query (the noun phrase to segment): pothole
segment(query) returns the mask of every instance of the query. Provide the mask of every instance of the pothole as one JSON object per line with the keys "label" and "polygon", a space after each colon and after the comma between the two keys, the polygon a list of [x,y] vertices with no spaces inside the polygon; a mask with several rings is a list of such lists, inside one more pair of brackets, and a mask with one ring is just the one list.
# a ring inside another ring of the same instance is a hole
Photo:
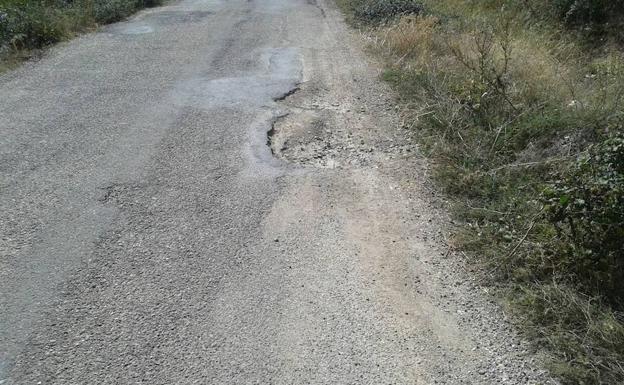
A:
{"label": "pothole", "polygon": [[303,83],[287,93],[275,99],[286,112],[274,119],[267,135],[267,143],[274,157],[295,164],[303,166],[323,168],[340,168],[369,165],[380,153],[371,144],[380,142],[366,128],[367,120],[360,109],[355,109],[351,100],[329,100],[329,90],[316,83]]}
{"label": "pothole", "polygon": [[326,129],[325,121],[316,113],[312,111],[300,111],[300,112],[284,114],[275,120],[269,133],[269,145],[274,156],[293,162],[300,163],[310,163],[315,159],[314,163],[318,163],[324,156],[323,150],[329,146],[329,143],[319,136],[320,131]]}
{"label": "pothole", "polygon": [[273,155],[280,159],[297,164],[322,168],[339,168],[369,164],[373,154],[373,148],[366,146],[364,140],[357,140],[351,132],[342,124],[341,120],[334,111],[321,109],[291,109],[290,113],[279,116],[273,123],[268,133],[268,144]]}

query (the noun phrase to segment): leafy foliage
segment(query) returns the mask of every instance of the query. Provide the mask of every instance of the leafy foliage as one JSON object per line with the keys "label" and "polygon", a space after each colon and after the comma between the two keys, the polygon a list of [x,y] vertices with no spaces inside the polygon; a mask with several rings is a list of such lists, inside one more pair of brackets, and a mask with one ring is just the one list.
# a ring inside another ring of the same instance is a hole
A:
{"label": "leafy foliage", "polygon": [[354,14],[356,18],[364,23],[377,24],[389,21],[399,16],[412,15],[417,15],[423,12],[423,7],[421,3],[414,0],[362,0],[355,8]]}
{"label": "leafy foliage", "polygon": [[623,13],[624,1],[620,0],[551,0],[550,3],[559,18],[570,24],[577,24],[600,23],[607,21],[612,14]]}
{"label": "leafy foliage", "polygon": [[561,254],[560,269],[565,272],[570,272],[588,292],[604,297],[616,305],[623,305],[624,297],[624,136],[615,136],[591,147],[588,152],[577,160],[568,174],[547,189],[544,194],[548,218],[556,227],[559,239],[557,252]]}
{"label": "leafy foliage", "polygon": [[142,2],[134,0],[109,0],[105,1],[97,2],[94,5],[93,12],[95,20],[101,23],[111,23],[120,20],[129,15],[139,8]]}
{"label": "leafy foliage", "polygon": [[60,41],[66,34],[66,29],[64,23],[64,15],[56,9],[45,5],[39,2],[25,2],[21,4],[4,7],[0,7],[0,45],[7,44],[14,48],[39,47],[51,44]]}

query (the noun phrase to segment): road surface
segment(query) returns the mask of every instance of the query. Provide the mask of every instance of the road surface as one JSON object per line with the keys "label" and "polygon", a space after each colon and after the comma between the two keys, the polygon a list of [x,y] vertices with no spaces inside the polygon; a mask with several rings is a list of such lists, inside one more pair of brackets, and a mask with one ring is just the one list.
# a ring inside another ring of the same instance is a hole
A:
{"label": "road surface", "polygon": [[348,30],[334,5],[324,0],[185,0],[150,10],[53,48],[45,57],[0,77],[0,213],[0,384],[447,384],[532,383],[542,374],[504,318],[442,245],[441,215],[426,184],[426,166],[407,143],[386,87],[378,82],[376,67],[367,61],[358,37]]}

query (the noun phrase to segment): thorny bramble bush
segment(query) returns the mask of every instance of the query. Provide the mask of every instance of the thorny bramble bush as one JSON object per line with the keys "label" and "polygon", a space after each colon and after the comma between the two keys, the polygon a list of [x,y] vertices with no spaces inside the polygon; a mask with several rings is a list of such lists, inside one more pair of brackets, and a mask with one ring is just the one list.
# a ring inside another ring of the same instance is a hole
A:
{"label": "thorny bramble bush", "polygon": [[603,297],[617,307],[622,308],[624,304],[624,136],[618,135],[593,146],[573,164],[570,170],[559,180],[547,188],[544,193],[547,217],[557,230],[558,240],[555,252],[558,257],[556,261],[561,271],[571,273],[575,281],[584,287],[587,292]]}

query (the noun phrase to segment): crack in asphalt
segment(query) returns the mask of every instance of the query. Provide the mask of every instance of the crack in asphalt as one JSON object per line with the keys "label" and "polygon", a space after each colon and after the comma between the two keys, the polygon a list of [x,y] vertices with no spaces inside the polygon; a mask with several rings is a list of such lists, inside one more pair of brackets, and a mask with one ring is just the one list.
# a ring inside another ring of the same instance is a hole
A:
{"label": "crack in asphalt", "polygon": [[276,102],[280,102],[285,100],[289,97],[293,95],[300,90],[299,84],[296,85],[298,86],[296,86],[287,92],[273,99]]}

